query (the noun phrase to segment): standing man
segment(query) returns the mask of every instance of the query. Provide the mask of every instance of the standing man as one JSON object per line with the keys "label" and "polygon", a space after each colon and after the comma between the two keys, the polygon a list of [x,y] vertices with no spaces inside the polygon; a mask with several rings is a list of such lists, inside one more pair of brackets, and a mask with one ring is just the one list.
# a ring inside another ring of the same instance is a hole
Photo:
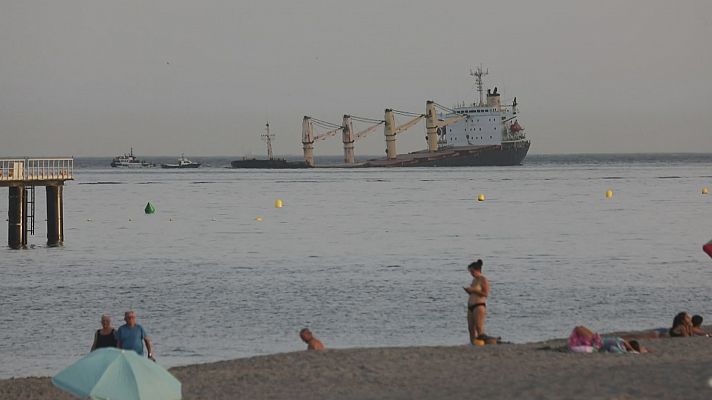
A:
{"label": "standing man", "polygon": [[150,338],[142,326],[136,323],[136,313],[133,311],[126,311],[124,319],[126,324],[120,327],[116,333],[117,345],[119,349],[133,350],[142,357],[144,353],[143,346],[144,341],[148,352],[148,358],[155,361]]}
{"label": "standing man", "polygon": [[468,266],[468,270],[473,278],[471,286],[462,288],[469,294],[467,310],[468,329],[470,338],[470,343],[474,345],[476,339],[482,339],[486,338],[484,329],[486,313],[486,302],[489,295],[489,284],[487,279],[481,273],[483,263],[481,259],[477,260]]}
{"label": "standing man", "polygon": [[300,337],[304,342],[308,344],[307,350],[323,350],[324,346],[321,341],[315,338],[312,333],[308,328],[305,328],[300,331]]}

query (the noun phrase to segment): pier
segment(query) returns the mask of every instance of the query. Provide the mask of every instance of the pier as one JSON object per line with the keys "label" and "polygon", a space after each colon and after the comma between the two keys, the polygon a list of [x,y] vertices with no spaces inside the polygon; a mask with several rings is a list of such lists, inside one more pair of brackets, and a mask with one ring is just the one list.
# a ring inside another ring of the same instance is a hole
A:
{"label": "pier", "polygon": [[34,235],[35,219],[35,186],[42,186],[46,187],[47,221],[47,246],[57,246],[63,244],[63,188],[66,181],[73,180],[73,158],[19,158],[15,159],[0,159],[0,187],[9,187],[8,228],[8,247],[15,249],[26,248],[28,235]]}

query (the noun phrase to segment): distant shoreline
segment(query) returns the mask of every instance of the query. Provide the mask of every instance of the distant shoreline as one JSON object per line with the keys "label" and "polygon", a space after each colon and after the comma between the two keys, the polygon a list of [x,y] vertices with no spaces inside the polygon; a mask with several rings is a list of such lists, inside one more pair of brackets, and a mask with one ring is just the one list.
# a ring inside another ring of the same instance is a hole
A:
{"label": "distant shoreline", "polygon": [[[712,156],[712,152],[690,152],[628,152],[614,153],[584,152],[562,153],[539,153],[535,152],[527,154],[527,158],[534,157],[569,157],[584,156],[605,157],[628,156]],[[254,157],[259,158],[265,156],[261,154],[212,155],[189,154],[193,158],[219,158],[238,159],[244,157]],[[74,159],[112,159],[117,155],[74,155]],[[172,159],[176,159],[179,155],[164,154],[160,155],[155,155],[148,154],[141,157],[150,157]],[[360,159],[367,159],[383,157],[381,154],[366,154],[356,156]],[[296,158],[303,158],[302,154],[275,154],[275,157]],[[343,158],[343,154],[320,154],[315,157],[336,158]],[[3,157],[20,157],[15,155],[4,155]],[[23,154],[20,158],[25,157]]]}
{"label": "distant shoreline", "polygon": [[[528,154],[521,166],[529,166],[555,164],[605,164],[638,163],[642,164],[651,163],[688,164],[694,165],[712,163],[712,153],[568,153],[562,154],[550,153],[545,154]],[[217,168],[230,168],[230,161],[242,159],[244,155],[222,156],[202,156],[189,154],[192,161],[204,163],[202,167],[190,171],[194,173]],[[110,167],[110,163],[114,156],[92,156],[86,157],[80,156],[75,158],[74,166],[75,170],[98,168],[119,171],[126,171],[126,169]],[[343,155],[315,155],[316,164],[320,166],[339,165],[343,163]],[[141,159],[158,165],[164,163],[176,162],[177,156],[141,155]],[[275,155],[279,158],[283,158],[288,161],[303,161],[303,155],[289,154],[291,155]],[[383,155],[356,155],[357,162],[383,158]],[[160,168],[138,168],[130,171],[139,171],[146,170],[151,171],[160,170]],[[495,167],[452,167],[456,168],[497,168]],[[258,159],[265,159],[265,155],[254,155]],[[434,167],[422,167],[428,169],[439,170]]]}

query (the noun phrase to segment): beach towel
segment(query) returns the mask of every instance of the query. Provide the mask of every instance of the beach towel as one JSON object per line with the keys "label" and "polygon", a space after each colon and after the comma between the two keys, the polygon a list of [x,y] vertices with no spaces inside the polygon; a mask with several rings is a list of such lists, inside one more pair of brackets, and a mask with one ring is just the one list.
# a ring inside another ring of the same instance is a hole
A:
{"label": "beach towel", "polygon": [[570,351],[578,353],[592,353],[596,351],[598,351],[592,346],[569,346]]}

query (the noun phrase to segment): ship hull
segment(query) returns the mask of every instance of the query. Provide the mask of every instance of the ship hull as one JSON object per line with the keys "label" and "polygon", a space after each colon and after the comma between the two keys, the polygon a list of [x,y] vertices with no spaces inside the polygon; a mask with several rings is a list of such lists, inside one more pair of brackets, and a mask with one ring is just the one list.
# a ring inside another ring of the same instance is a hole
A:
{"label": "ship hull", "polygon": [[143,163],[130,163],[112,162],[110,167],[119,168],[151,168],[155,166],[153,164]]}
{"label": "ship hull", "polygon": [[190,164],[179,165],[175,164],[161,164],[161,168],[168,169],[186,169],[190,168],[191,169],[198,168],[202,165],[199,163],[194,163]]}
{"label": "ship hull", "polygon": [[361,165],[363,167],[456,167],[479,166],[508,166],[521,165],[528,152],[530,145],[529,140],[520,140],[522,141],[506,142],[500,145],[474,146],[446,148],[433,152],[424,151],[401,155],[394,159],[371,160]]}
{"label": "ship hull", "polygon": [[292,162],[281,159],[247,159],[243,160],[236,160],[231,162],[231,168],[256,169],[293,169],[310,168],[305,162]]}
{"label": "ship hull", "polygon": [[[530,146],[529,140],[519,140],[496,145],[452,147],[439,150],[435,152],[422,151],[406,154],[399,154],[396,159],[385,159],[371,160],[358,164],[325,166],[320,168],[374,168],[407,167],[459,167],[482,166],[508,166],[521,165],[527,154]],[[252,159],[231,161],[231,168],[260,169],[287,169],[310,168],[305,162],[292,162],[281,159],[266,160]]]}

